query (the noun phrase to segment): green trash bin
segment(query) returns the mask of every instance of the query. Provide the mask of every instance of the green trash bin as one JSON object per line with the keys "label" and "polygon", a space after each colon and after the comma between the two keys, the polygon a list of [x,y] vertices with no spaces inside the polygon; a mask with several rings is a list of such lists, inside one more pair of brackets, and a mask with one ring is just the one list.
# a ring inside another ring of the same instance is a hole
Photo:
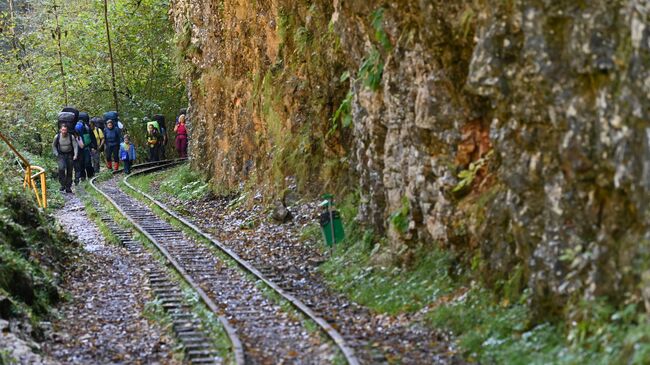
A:
{"label": "green trash bin", "polygon": [[323,235],[325,239],[327,246],[332,247],[335,243],[339,243],[344,240],[345,236],[343,225],[338,211],[333,210],[332,196],[331,194],[322,195],[325,200],[319,205],[324,209],[320,216],[320,223]]}

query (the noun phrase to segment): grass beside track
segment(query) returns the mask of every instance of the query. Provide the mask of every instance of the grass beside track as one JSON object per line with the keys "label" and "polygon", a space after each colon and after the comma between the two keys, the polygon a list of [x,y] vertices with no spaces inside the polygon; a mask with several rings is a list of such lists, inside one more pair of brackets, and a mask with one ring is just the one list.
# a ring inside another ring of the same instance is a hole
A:
{"label": "grass beside track", "polygon": [[[467,359],[485,364],[551,364],[570,365],[593,364],[650,364],[650,319],[635,303],[617,309],[607,305],[604,300],[585,302],[577,320],[571,323],[536,322],[528,306],[528,291],[519,291],[513,281],[500,283],[499,294],[482,286],[473,269],[454,262],[449,253],[428,247],[417,249],[410,263],[400,265],[380,264],[384,240],[354,224],[357,198],[350,196],[339,207],[345,222],[349,239],[337,248],[332,258],[320,268],[332,286],[360,303],[383,313],[394,314],[421,311],[429,326],[450,331],[455,336],[459,349]],[[308,236],[314,236],[313,232],[304,232]]]}

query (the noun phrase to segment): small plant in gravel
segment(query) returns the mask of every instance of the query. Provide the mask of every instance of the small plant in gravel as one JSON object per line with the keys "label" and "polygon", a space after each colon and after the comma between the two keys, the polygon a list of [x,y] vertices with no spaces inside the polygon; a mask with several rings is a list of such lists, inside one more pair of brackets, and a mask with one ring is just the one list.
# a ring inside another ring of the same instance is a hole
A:
{"label": "small plant in gravel", "polygon": [[12,356],[10,351],[5,349],[0,349],[0,365],[19,364],[18,359],[17,359]]}
{"label": "small plant in gravel", "polygon": [[322,239],[321,227],[318,223],[312,222],[303,228],[300,232],[300,241],[307,243],[316,243]]}
{"label": "small plant in gravel", "polygon": [[172,323],[171,318],[164,309],[162,305],[162,300],[155,298],[145,303],[143,311],[143,316],[148,320],[154,322],[160,323],[164,327],[169,327]]}

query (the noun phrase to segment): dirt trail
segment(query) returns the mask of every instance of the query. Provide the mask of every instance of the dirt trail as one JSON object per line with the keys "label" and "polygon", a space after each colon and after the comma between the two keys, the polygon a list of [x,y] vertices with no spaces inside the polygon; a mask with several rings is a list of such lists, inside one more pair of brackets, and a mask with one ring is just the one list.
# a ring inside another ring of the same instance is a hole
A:
{"label": "dirt trail", "polygon": [[78,237],[86,253],[76,268],[72,270],[65,279],[64,288],[71,296],[71,300],[61,306],[59,319],[53,321],[53,332],[50,340],[43,348],[52,357],[64,363],[103,364],[127,363],[132,364],[175,364],[179,362],[172,357],[173,342],[160,326],[145,319],[143,313],[145,304],[151,297],[146,285],[145,274],[128,255],[126,250],[106,242],[98,228],[88,217],[82,203],[76,195],[66,195],[66,206],[56,213],[56,218],[68,233]]}

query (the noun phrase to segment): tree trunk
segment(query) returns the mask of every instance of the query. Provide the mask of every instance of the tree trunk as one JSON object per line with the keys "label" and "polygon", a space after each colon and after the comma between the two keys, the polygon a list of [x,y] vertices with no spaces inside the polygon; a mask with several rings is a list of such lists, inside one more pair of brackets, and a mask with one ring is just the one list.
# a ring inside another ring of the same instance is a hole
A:
{"label": "tree trunk", "polygon": [[115,70],[114,63],[112,47],[110,35],[110,30],[108,18],[108,8],[107,1],[109,0],[104,0],[104,14],[106,30],[107,39],[108,45],[111,68],[111,75],[113,96],[115,107],[115,111],[119,112],[119,108],[117,91],[116,84]]}
{"label": "tree trunk", "polygon": [[61,40],[62,34],[58,18],[58,6],[54,0],[53,3],[53,11],[56,23],[55,36],[57,41],[59,62],[64,96],[65,105],[68,106],[68,98],[66,81],[66,77],[63,64],[62,55]]}

